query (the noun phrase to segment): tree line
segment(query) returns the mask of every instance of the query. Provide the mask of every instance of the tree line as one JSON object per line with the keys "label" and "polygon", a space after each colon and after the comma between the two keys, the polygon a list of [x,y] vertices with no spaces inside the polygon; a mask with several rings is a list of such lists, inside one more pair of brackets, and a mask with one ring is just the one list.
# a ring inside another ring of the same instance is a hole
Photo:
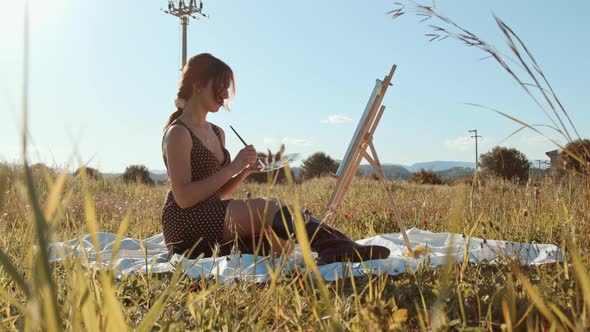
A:
{"label": "tree line", "polygon": [[[478,166],[479,166],[483,175],[489,175],[520,183],[528,181],[531,172],[531,163],[523,152],[513,148],[497,146],[486,153],[480,155]],[[567,144],[564,149],[560,151],[561,164],[559,168],[563,171],[572,171],[578,173],[590,174],[590,139],[579,139]],[[323,152],[316,152],[306,158],[298,169],[298,175],[294,179],[299,182],[310,179],[328,176],[335,174],[339,166],[339,162]],[[143,165],[129,165],[120,177],[125,183],[141,183],[151,185],[155,184],[147,167]],[[262,183],[281,183],[286,181],[285,168],[273,172],[252,174],[247,181]],[[443,184],[444,182],[437,173],[431,170],[421,169],[413,174],[409,181],[420,184]],[[74,173],[75,177],[84,171],[89,178],[97,179],[103,176],[97,169],[89,167],[81,167]],[[268,163],[280,159],[280,154],[269,154],[259,153],[259,157],[263,159]],[[368,174],[370,178],[378,179],[377,174]],[[357,176],[361,175],[357,170]]]}

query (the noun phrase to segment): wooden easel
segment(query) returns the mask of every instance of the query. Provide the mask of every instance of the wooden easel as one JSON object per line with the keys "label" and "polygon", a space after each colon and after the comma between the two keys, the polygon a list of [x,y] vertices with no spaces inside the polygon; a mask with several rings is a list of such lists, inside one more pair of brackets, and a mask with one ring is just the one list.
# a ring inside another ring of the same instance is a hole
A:
{"label": "wooden easel", "polygon": [[[364,157],[375,170],[385,188],[397,222],[409,252],[413,255],[413,251],[392,193],[387,182],[373,143],[373,135],[385,109],[381,104],[384,96],[390,83],[397,66],[393,65],[389,74],[382,80],[377,80],[373,91],[345,155],[336,173],[337,181],[336,186],[327,206],[323,221],[330,225],[333,224],[336,214],[342,200],[349,188],[350,183]],[[370,155],[367,151],[367,146],[370,150]]]}

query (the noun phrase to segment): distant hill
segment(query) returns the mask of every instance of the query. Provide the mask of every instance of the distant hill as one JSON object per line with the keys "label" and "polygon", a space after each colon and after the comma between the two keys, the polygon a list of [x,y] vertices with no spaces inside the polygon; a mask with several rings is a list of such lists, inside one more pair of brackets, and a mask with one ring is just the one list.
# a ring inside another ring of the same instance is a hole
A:
{"label": "distant hill", "polygon": [[[398,164],[383,164],[382,167],[386,177],[389,179],[397,179],[406,180],[410,178],[412,174],[422,168],[436,172],[441,176],[441,179],[451,181],[458,178],[471,176],[473,174],[474,162],[432,161],[430,162],[422,162],[413,164],[409,166]],[[167,170],[150,170],[150,177],[155,181],[168,181]],[[370,164],[360,164],[359,169],[360,175],[367,176],[375,172]],[[300,172],[299,167],[292,167],[292,171],[295,177],[299,176]],[[120,176],[120,173],[106,173],[105,176],[110,177]]]}
{"label": "distant hill", "polygon": [[[386,178],[391,179],[399,179],[406,180],[411,177],[411,172],[404,167],[399,165],[388,164],[384,164],[386,165],[382,165],[383,170]],[[369,176],[370,174],[375,172],[372,166],[367,164],[360,164],[359,167],[359,172],[364,176]]]}
{"label": "distant hill", "polygon": [[454,168],[447,169],[440,171],[434,172],[438,174],[443,181],[453,181],[460,178],[469,178],[473,177],[474,170],[473,168],[465,167],[452,167]]}
{"label": "distant hill", "polygon": [[153,180],[157,182],[166,181],[168,180],[168,176],[166,171],[164,170],[151,170],[150,172],[150,176]]}
{"label": "distant hill", "polygon": [[[150,178],[155,181],[157,182],[166,181],[168,180],[168,176],[166,171],[164,170],[151,170],[149,171],[150,175]],[[122,173],[101,173],[104,177],[113,179],[122,175]]]}
{"label": "distant hill", "polygon": [[[474,168],[464,167],[450,167],[452,168],[445,169],[438,171],[434,171],[439,175],[443,181],[451,181],[455,180],[459,178],[468,178],[473,176]],[[411,178],[413,172],[411,172],[405,167],[401,165],[385,164],[387,165],[382,165],[385,174],[388,179],[396,179],[407,180]],[[363,176],[367,176],[374,172],[373,168],[369,165],[364,164],[359,166],[359,171]],[[416,171],[417,171],[421,168],[417,168]]]}
{"label": "distant hill", "polygon": [[436,172],[458,167],[461,168],[470,168],[475,169],[475,162],[467,162],[445,161],[432,161],[430,162],[422,162],[413,164],[410,166],[406,166],[407,169],[412,172],[416,172],[422,168],[427,170],[431,170]]}

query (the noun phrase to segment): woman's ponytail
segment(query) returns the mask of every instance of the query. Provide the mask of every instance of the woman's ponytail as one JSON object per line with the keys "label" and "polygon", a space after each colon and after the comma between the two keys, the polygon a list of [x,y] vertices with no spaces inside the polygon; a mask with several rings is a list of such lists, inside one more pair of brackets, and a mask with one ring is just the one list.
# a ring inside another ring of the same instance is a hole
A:
{"label": "woman's ponytail", "polygon": [[190,95],[190,85],[189,81],[190,77],[185,76],[184,79],[180,81],[179,90],[178,88],[177,97],[175,103],[177,110],[170,115],[164,129],[165,132],[169,126],[179,117],[181,116],[186,105],[187,100]]}
{"label": "woman's ponytail", "polygon": [[173,112],[169,117],[167,122],[164,128],[164,131],[183,113],[183,109],[179,108],[177,108],[177,111]]}

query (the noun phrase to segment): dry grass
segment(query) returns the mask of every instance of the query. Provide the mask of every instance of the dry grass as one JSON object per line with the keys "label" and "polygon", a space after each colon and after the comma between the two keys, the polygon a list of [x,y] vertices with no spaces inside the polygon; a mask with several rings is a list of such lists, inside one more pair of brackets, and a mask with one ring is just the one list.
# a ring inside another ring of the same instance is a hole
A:
{"label": "dry grass", "polygon": [[[305,274],[278,276],[263,285],[240,282],[230,285],[221,285],[212,280],[170,280],[179,276],[131,276],[116,281],[111,274],[82,267],[79,260],[56,264],[51,270],[51,282],[44,285],[55,289],[58,316],[62,326],[70,331],[85,328],[107,329],[114,320],[131,328],[147,322],[157,329],[274,330],[342,329],[366,330],[480,327],[487,330],[495,330],[508,321],[519,328],[543,326],[558,310],[574,325],[588,327],[588,298],[580,278],[587,278],[590,216],[588,206],[590,187],[587,181],[573,178],[557,180],[547,178],[538,183],[522,186],[491,178],[475,191],[466,186],[430,186],[394,181],[391,185],[406,226],[423,228],[426,219],[429,230],[467,233],[477,221],[474,236],[529,242],[554,243],[567,248],[567,263],[520,269],[512,266],[500,266],[451,264],[441,269],[420,268],[417,272],[393,277],[385,276],[347,279],[331,283],[321,283]],[[116,233],[122,225],[127,226],[126,236],[145,237],[161,232],[160,213],[166,188],[161,186],[130,185],[114,180],[88,180],[66,177],[55,212],[46,214],[52,190],[44,175],[38,170],[33,177],[47,221],[55,231],[53,241],[75,238],[94,229]],[[32,275],[34,263],[31,247],[36,234],[29,221],[36,217],[27,198],[21,167],[3,164],[0,171],[5,179],[0,228],[1,245],[28,287],[37,282]],[[340,229],[356,238],[397,231],[381,185],[374,180],[357,178],[353,182],[336,222]],[[26,295],[4,268],[0,274],[0,283],[4,290],[0,304],[0,318],[5,329],[35,326],[47,328],[39,307],[34,304],[46,295]],[[243,197],[247,191],[254,197],[269,195],[290,201],[298,196],[301,205],[318,214],[324,207],[335,184],[334,179],[322,178],[295,185],[278,185],[270,189],[264,184],[243,184],[234,196]],[[88,218],[87,193],[92,197],[96,218]],[[583,262],[576,263],[569,253],[573,247],[582,254]],[[546,313],[534,304],[536,300],[551,306]],[[328,299],[321,295],[320,286],[326,287]]]}
{"label": "dry grass", "polygon": [[[221,285],[209,279],[191,280],[180,278],[180,274],[157,276],[130,276],[116,281],[110,271],[98,271],[81,264],[85,258],[68,260],[49,266],[46,249],[48,242],[73,238],[89,232],[104,231],[135,237],[145,237],[160,232],[160,209],[166,188],[124,184],[116,181],[75,179],[11,165],[0,165],[0,325],[4,329],[31,330],[167,330],[403,330],[442,330],[470,328],[474,330],[588,330],[590,326],[590,278],[588,271],[590,185],[587,177],[571,176],[558,180],[548,178],[535,185],[521,186],[493,179],[478,187],[419,186],[401,182],[390,182],[406,227],[428,225],[429,230],[467,233],[486,238],[560,244],[566,255],[563,263],[523,269],[511,264],[495,266],[450,263],[438,270],[422,266],[415,272],[394,277],[384,276],[346,279],[331,283],[312,278],[307,272],[275,277],[265,284],[239,283]],[[498,18],[498,24],[518,62],[533,83],[522,80],[495,49],[441,15],[432,7],[418,6],[418,15],[441,20],[441,25],[433,25],[434,39],[451,37],[486,51],[507,70],[550,120],[552,128],[571,142],[573,125],[537,63],[516,34]],[[356,180],[342,206],[337,227],[356,238],[397,231],[380,185],[373,180]],[[317,213],[322,210],[334,186],[333,179],[317,179],[298,185],[279,185],[270,190],[263,185],[246,184],[241,187],[255,196],[270,195],[293,201]],[[28,88],[28,27],[25,19],[23,114],[26,134]],[[540,132],[536,127],[497,111],[527,128]],[[392,15],[404,14],[404,5]]]}

